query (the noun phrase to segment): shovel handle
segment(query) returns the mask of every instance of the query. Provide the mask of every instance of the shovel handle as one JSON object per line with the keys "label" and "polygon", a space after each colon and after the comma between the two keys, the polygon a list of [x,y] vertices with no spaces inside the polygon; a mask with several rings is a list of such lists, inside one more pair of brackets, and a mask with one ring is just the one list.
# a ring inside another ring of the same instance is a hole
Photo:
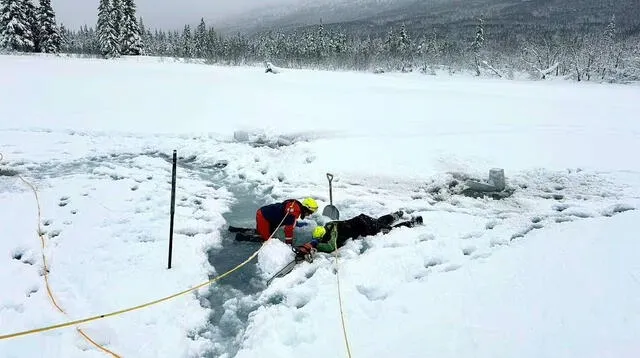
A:
{"label": "shovel handle", "polygon": [[332,198],[332,185],[333,175],[329,173],[326,174],[329,182],[330,198],[330,203],[331,207],[333,205]]}

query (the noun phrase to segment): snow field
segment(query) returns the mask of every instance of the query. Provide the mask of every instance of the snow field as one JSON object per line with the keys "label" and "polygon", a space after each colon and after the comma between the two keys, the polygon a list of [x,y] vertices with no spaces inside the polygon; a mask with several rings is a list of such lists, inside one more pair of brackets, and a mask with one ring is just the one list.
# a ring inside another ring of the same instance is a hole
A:
{"label": "snow field", "polygon": [[[539,83],[301,71],[264,75],[261,69],[158,63],[151,59],[110,61],[2,56],[0,75],[9,90],[0,93],[0,204],[0,268],[0,283],[9,288],[0,297],[0,335],[64,321],[48,300],[40,272],[42,265],[33,193],[12,174],[14,170],[38,187],[47,242],[45,247],[54,294],[72,318],[105,313],[169,295],[207,280],[216,271],[207,260],[207,249],[224,247],[225,217],[236,199],[231,189],[246,186],[268,201],[315,196],[323,208],[329,201],[327,171],[335,174],[333,198],[344,219],[363,213],[376,216],[402,209],[409,215],[422,215],[426,225],[348,243],[339,251],[340,277],[347,330],[354,356],[462,356],[495,357],[530,356],[635,357],[640,349],[632,333],[639,330],[638,267],[632,257],[640,196],[640,167],[625,154],[638,152],[637,87]],[[305,263],[259,292],[243,295],[221,285],[138,311],[81,326],[99,343],[123,356],[238,357],[345,356],[332,255],[320,254],[312,264]],[[96,357],[105,355],[68,328],[0,342],[0,351],[6,356]],[[484,178],[492,167],[504,167],[511,196],[504,200],[460,196],[465,177]],[[171,169],[170,156],[174,148],[180,155],[173,269],[166,270]],[[258,278],[265,281],[292,257],[284,243],[269,242],[257,258]],[[241,129],[249,132],[249,143],[234,142],[233,133]],[[213,295],[219,305],[208,303]]]}

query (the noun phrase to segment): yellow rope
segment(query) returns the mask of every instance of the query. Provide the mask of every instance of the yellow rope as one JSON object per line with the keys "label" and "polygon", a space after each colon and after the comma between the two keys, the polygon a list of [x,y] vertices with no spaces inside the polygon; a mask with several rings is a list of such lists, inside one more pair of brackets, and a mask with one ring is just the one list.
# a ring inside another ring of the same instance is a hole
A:
{"label": "yellow rope", "polygon": [[[29,182],[19,175],[17,175],[19,179],[31,188],[34,194],[37,206],[37,225],[38,235],[41,241],[41,251],[42,255],[45,285],[48,296],[55,307],[62,313],[67,316],[68,315],[57,302],[54,296],[48,279],[49,271],[45,253],[46,244],[41,224],[41,207],[37,191],[34,185]],[[86,333],[76,326],[76,330],[89,342],[102,351],[116,358],[120,358],[120,356],[92,340]],[[0,159],[2,159],[2,155],[0,153]]]}
{"label": "yellow rope", "polygon": [[343,305],[340,286],[339,273],[339,262],[337,252],[337,248],[333,251],[336,262],[336,275],[338,294],[339,305],[342,325],[343,335],[347,352],[348,357],[351,358],[351,351],[346,328],[344,314]]}
{"label": "yellow rope", "polygon": [[253,259],[260,251],[264,245],[243,262],[234,268],[217,277],[193,287],[172,295],[133,307],[109,313],[72,321],[50,326],[0,336],[0,340],[33,334],[52,330],[79,324],[98,320],[122,314],[154,305],[186,294],[218,281],[241,268]]}
{"label": "yellow rope", "polygon": [[[216,282],[233,273],[244,266],[257,256],[264,246],[264,242],[263,245],[244,261],[232,269],[212,279],[175,294],[168,296],[136,306],[109,313],[44,327],[4,335],[0,335],[0,340],[3,340],[48,331],[103,319],[137,310],[161,303],[197,290],[203,287]],[[43,250],[45,245],[40,224],[41,219],[40,214],[40,206],[37,191],[34,186],[20,176],[17,176],[24,182],[34,191],[38,205],[38,234],[42,241]],[[55,300],[48,285],[48,270],[46,266],[46,260],[45,263],[45,279],[49,296],[54,304],[60,311],[64,313]],[[114,353],[99,345],[92,340],[83,332],[78,328],[76,328],[86,339],[104,351],[109,353],[116,357],[120,357]],[[273,236],[283,223],[288,215],[288,212],[270,236],[270,240]],[[44,250],[43,251],[43,260],[45,260]]]}

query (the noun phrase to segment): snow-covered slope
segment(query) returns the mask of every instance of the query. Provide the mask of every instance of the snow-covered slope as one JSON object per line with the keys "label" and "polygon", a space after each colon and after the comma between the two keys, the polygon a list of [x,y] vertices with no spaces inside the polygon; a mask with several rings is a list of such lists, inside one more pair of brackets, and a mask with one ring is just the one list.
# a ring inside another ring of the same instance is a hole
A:
{"label": "snow-covered slope", "polygon": [[[640,351],[636,333],[640,328],[640,267],[634,257],[640,197],[640,165],[632,156],[640,150],[639,87],[549,82],[525,82],[411,75],[380,75],[286,70],[277,75],[264,74],[263,68],[231,68],[162,62],[148,57],[111,61],[5,55],[0,58],[0,208],[0,336],[138,305],[194,286],[226,270],[206,258],[210,250],[232,249],[224,229],[238,204],[248,196],[267,202],[311,195],[328,204],[327,171],[335,174],[334,201],[344,219],[360,214],[379,215],[398,210],[424,217],[425,226],[351,242],[339,251],[339,275],[347,337],[354,357],[521,357],[636,357]],[[245,272],[229,278],[239,288],[246,279],[250,293],[219,284],[143,309],[80,325],[92,340],[122,357],[309,357],[346,356],[336,284],[336,258],[323,254],[265,288],[264,281],[290,258],[291,252],[279,241],[271,241],[258,256],[255,276]],[[106,355],[72,328],[64,328],[0,341],[1,357],[97,357]],[[464,177],[485,177],[491,167],[504,167],[511,196],[502,200],[460,196]],[[180,153],[173,269],[166,270],[172,149]],[[66,314],[60,313],[50,302],[43,278],[43,252],[47,260],[50,291]],[[41,207],[40,221],[33,191],[17,175],[36,186]],[[246,207],[247,217],[233,218],[242,224],[252,224],[254,207]],[[249,142],[234,141],[234,130],[249,131]],[[44,251],[37,231],[43,230]],[[250,252],[259,247],[237,246]]]}

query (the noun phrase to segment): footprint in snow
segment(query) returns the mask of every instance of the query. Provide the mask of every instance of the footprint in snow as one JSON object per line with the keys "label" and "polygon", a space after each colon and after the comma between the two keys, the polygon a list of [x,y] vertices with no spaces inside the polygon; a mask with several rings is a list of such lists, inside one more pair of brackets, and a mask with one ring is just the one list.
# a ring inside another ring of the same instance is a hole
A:
{"label": "footprint in snow", "polygon": [[462,267],[460,264],[449,264],[443,268],[442,272],[451,272],[456,270]]}
{"label": "footprint in snow", "polygon": [[424,268],[428,268],[443,264],[444,261],[441,258],[437,257],[434,257],[427,259],[424,264]]}
{"label": "footprint in snow", "polygon": [[473,233],[468,233],[460,237],[461,240],[467,240],[480,238],[483,234],[484,233],[478,232],[471,232]]}
{"label": "footprint in snow", "polygon": [[633,206],[628,204],[616,204],[602,211],[602,215],[607,217],[611,217],[617,214],[622,213],[628,211],[636,210],[637,209]]}
{"label": "footprint in snow", "polygon": [[523,238],[532,231],[538,229],[542,229],[544,226],[542,224],[538,223],[531,225],[519,233],[514,234],[511,238],[511,240],[514,240],[519,238]]}
{"label": "footprint in snow", "polygon": [[562,212],[570,207],[570,205],[566,204],[556,204],[552,207],[554,211],[561,212]]}
{"label": "footprint in snow", "polygon": [[38,287],[36,286],[32,287],[26,292],[26,297],[31,297],[31,295],[38,292]]}
{"label": "footprint in snow", "polygon": [[418,236],[418,241],[421,242],[431,241],[435,240],[435,235],[431,234],[422,234]]}
{"label": "footprint in snow", "polygon": [[579,211],[574,211],[576,212],[572,212],[570,215],[580,218],[584,219],[593,217],[593,215],[587,212]]}
{"label": "footprint in snow", "polygon": [[361,285],[357,285],[356,287],[359,293],[360,293],[366,297],[371,301],[375,301],[382,300],[386,299],[388,297],[388,293],[383,291],[379,288],[373,287],[368,287]]}
{"label": "footprint in snow", "polygon": [[478,249],[474,246],[468,246],[464,248],[463,247],[462,252],[464,256],[468,256],[475,252]]}
{"label": "footprint in snow", "polygon": [[32,265],[36,262],[35,261],[32,255],[28,251],[21,248],[19,248],[14,251],[12,258],[26,264]]}
{"label": "footprint in snow", "polygon": [[485,227],[487,230],[491,230],[495,228],[498,224],[498,221],[496,220],[491,220],[493,221],[489,221],[485,226]]}
{"label": "footprint in snow", "polygon": [[486,259],[490,257],[491,255],[491,253],[487,252],[483,253],[477,253],[472,256],[471,257],[472,260],[482,259]]}

